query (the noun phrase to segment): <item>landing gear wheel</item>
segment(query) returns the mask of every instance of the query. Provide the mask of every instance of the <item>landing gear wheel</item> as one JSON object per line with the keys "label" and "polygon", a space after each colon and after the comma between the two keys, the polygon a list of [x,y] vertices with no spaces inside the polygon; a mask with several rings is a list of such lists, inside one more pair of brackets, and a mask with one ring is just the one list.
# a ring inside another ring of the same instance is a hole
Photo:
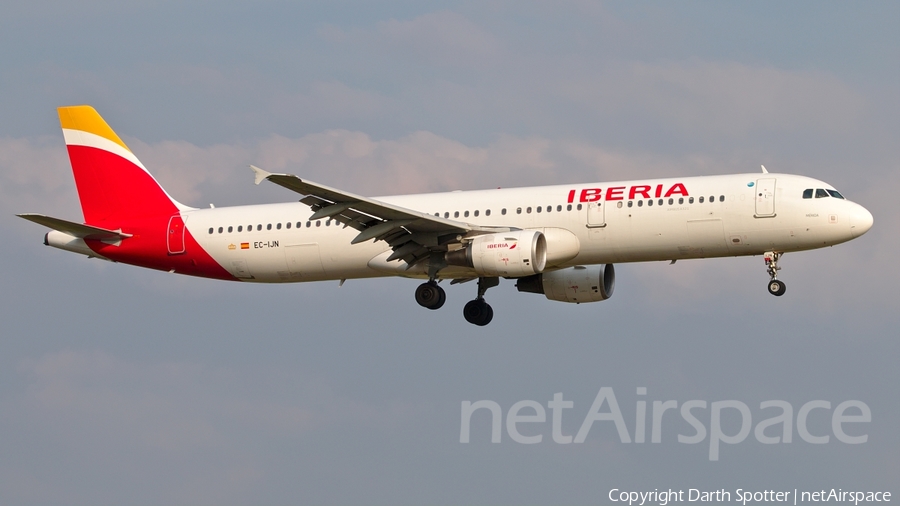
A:
{"label": "landing gear wheel", "polygon": [[491,322],[493,315],[492,307],[482,299],[476,299],[468,302],[464,307],[463,313],[466,320],[470,323],[480,326],[484,326]]}
{"label": "landing gear wheel", "polygon": [[433,281],[429,281],[418,286],[415,292],[415,298],[417,303],[421,306],[432,310],[436,310],[443,306],[446,300],[446,294],[444,290]]}
{"label": "landing gear wheel", "polygon": [[772,295],[779,296],[783,295],[786,291],[786,287],[785,283],[776,279],[774,279],[769,282],[768,286],[768,290]]}
{"label": "landing gear wheel", "polygon": [[782,296],[786,290],[786,284],[776,278],[778,271],[782,269],[778,264],[778,262],[783,253],[769,251],[764,254],[764,259],[770,279],[768,286],[768,292],[775,296]]}

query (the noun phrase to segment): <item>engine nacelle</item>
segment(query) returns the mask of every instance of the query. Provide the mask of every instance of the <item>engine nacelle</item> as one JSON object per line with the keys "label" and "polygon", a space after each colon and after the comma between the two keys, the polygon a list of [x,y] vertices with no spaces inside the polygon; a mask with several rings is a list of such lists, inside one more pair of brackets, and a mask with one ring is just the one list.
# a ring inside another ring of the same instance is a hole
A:
{"label": "engine nacelle", "polygon": [[613,264],[577,266],[534,275],[519,279],[516,286],[518,291],[543,294],[550,300],[572,303],[580,303],[602,301],[611,297],[613,293],[615,284],[615,272]]}
{"label": "engine nacelle", "polygon": [[541,232],[533,230],[522,230],[476,236],[465,248],[445,253],[446,264],[473,268],[481,276],[523,277],[541,273],[546,265],[547,253],[546,239]]}
{"label": "engine nacelle", "polygon": [[580,242],[576,235],[567,229],[559,228],[542,228],[541,231],[544,235],[547,242],[547,267],[555,267],[561,265],[570,260],[574,259],[580,253]]}

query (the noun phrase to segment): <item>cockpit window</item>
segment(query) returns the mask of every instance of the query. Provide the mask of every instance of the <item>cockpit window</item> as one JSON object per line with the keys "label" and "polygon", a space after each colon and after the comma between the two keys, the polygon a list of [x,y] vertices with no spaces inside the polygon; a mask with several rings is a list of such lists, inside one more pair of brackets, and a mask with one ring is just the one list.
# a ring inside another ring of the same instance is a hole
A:
{"label": "cockpit window", "polygon": [[825,198],[829,197],[829,194],[823,189],[816,189],[815,197],[818,198]]}
{"label": "cockpit window", "polygon": [[835,198],[841,199],[845,199],[844,198],[838,191],[830,189],[827,189],[828,194]]}
{"label": "cockpit window", "polygon": [[811,199],[813,195],[813,189],[806,189],[803,191],[802,198],[805,199]]}

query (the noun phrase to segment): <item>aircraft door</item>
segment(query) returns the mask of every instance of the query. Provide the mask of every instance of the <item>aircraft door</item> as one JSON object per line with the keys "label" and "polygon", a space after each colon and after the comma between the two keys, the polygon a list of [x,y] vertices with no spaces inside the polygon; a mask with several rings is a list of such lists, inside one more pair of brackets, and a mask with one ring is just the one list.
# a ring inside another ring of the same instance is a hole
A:
{"label": "aircraft door", "polygon": [[185,229],[185,225],[184,220],[180,214],[175,214],[169,220],[167,231],[167,246],[169,255],[177,255],[185,253],[185,243],[184,239]]}
{"label": "aircraft door", "polygon": [[755,217],[771,217],[775,216],[775,198],[776,178],[761,178],[756,181]]}
{"label": "aircraft door", "polygon": [[587,209],[587,227],[592,228],[606,227],[605,218],[605,207],[601,201],[589,203]]}

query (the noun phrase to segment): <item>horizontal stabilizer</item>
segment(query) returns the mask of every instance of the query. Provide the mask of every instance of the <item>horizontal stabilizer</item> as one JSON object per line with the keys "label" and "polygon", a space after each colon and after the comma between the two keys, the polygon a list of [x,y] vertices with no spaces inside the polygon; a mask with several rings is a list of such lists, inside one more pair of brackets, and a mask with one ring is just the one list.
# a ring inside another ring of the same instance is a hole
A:
{"label": "horizontal stabilizer", "polygon": [[22,218],[58,231],[63,232],[77,238],[97,240],[120,240],[133,236],[130,234],[72,222],[39,214],[29,213],[24,213],[16,215]]}

